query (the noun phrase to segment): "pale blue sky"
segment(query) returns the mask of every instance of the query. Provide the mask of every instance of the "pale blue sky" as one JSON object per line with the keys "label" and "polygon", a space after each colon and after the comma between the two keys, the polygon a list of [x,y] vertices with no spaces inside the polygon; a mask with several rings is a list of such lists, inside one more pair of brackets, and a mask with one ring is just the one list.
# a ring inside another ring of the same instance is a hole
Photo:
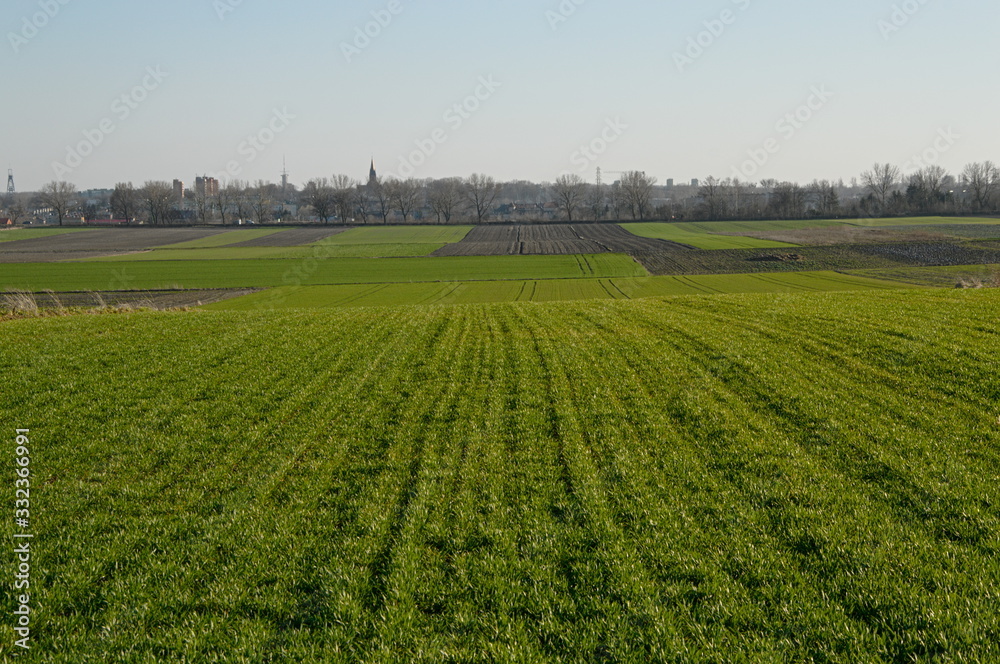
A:
{"label": "pale blue sky", "polygon": [[[294,183],[342,172],[363,179],[372,155],[381,171],[437,177],[484,172],[502,179],[552,180],[566,170],[593,180],[595,171],[644,170],[662,180],[734,176],[797,180],[852,178],[878,159],[906,167],[920,153],[955,173],[967,162],[1000,158],[997,26],[1000,8],[994,0],[793,2],[789,0],[719,0],[696,3],[582,0],[399,0],[389,24],[349,59],[341,47],[391,2],[326,3],[310,0],[180,0],[138,3],[133,0],[6,0],[0,8],[0,59],[7,93],[0,128],[0,166],[12,166],[20,190],[36,189],[59,174],[82,189],[155,179],[192,181],[196,173],[278,181],[284,157]],[[675,60],[700,33],[705,49],[682,67]],[[482,98],[464,118],[449,109],[478,90]],[[603,135],[612,139],[594,159],[578,151]],[[911,17],[897,11],[899,29],[887,34],[896,7],[917,8]],[[777,125],[797,109],[807,121]],[[561,5],[576,10],[556,24]],[[118,99],[144,83],[128,104]],[[418,140],[428,149],[412,159]],[[747,162],[754,150],[764,165]],[[482,87],[481,79],[500,84],[494,89]],[[260,135],[259,148],[246,140]]]}

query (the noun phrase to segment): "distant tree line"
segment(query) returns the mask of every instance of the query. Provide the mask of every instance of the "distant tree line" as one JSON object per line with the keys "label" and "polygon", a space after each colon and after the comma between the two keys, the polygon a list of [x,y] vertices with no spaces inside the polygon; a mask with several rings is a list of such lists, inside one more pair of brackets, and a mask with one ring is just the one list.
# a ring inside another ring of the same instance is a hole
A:
{"label": "distant tree line", "polygon": [[426,180],[379,177],[364,183],[344,175],[309,180],[301,189],[262,181],[233,181],[212,189],[201,187],[187,190],[181,199],[171,182],[148,181],[138,188],[129,182],[118,183],[106,201],[84,203],[72,183],[50,181],[35,196],[8,195],[2,199],[3,215],[20,224],[40,210],[61,225],[68,219],[111,219],[154,225],[187,224],[265,224],[280,221],[301,221],[325,224],[456,223],[485,223],[503,221],[595,221],[785,219],[984,214],[997,213],[1000,202],[1000,170],[992,161],[969,163],[957,177],[933,164],[904,177],[897,166],[878,162],[849,183],[818,180],[807,185],[766,179],[755,182],[710,177],[696,185],[663,186],[642,171],[627,171],[610,185],[590,184],[577,174],[563,174],[551,183],[538,184],[525,181],[499,182],[487,175]]}

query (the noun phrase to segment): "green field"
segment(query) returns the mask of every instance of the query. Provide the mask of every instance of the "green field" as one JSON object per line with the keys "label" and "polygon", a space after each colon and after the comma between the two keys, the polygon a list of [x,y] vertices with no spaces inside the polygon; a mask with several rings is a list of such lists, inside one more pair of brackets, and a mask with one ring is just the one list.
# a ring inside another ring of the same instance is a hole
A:
{"label": "green field", "polygon": [[898,283],[941,288],[954,288],[962,283],[971,284],[977,283],[995,286],[1000,286],[1000,265],[967,265],[965,266],[921,267],[851,271],[851,274]]}
{"label": "green field", "polygon": [[335,258],[370,258],[426,256],[446,245],[442,244],[391,244],[387,243],[361,244],[348,243],[346,244],[325,243],[288,247],[230,247],[226,246],[211,248],[174,248],[176,245],[151,251],[122,255],[117,255],[86,259],[81,262],[114,262],[232,260]]}
{"label": "green field", "polygon": [[797,245],[787,243],[746,237],[719,235],[713,233],[724,231],[711,230],[707,227],[720,222],[692,223],[625,223],[620,226],[637,236],[676,242],[700,249],[735,249],[792,247]]}
{"label": "green field", "polygon": [[281,309],[442,304],[474,304],[508,302],[541,302],[602,299],[631,299],[653,297],[729,293],[781,293],[910,288],[914,286],[880,279],[826,272],[804,272],[783,274],[715,275],[555,280],[497,281],[367,285],[357,284],[281,287],[204,306],[207,310],[246,311]]}
{"label": "green field", "polygon": [[[1000,316],[1000,291],[923,291],[742,295],[604,302],[353,309],[336,311],[139,313],[5,320],[1,412],[13,451],[13,428],[31,428],[33,661],[74,662],[1000,662],[1000,340],[992,323]],[[10,582],[3,584],[6,606],[15,606]]]}
{"label": "green field", "polygon": [[90,229],[78,228],[15,228],[11,229],[0,229],[0,243],[18,240],[24,240],[49,237],[69,233],[78,232]]}
{"label": "green field", "polygon": [[354,258],[291,260],[262,259],[258,260],[138,261],[0,264],[0,289],[52,290],[113,290],[171,288],[227,288],[360,283],[591,278],[645,276],[647,272],[628,256],[613,254],[572,256],[516,256],[370,259]]}

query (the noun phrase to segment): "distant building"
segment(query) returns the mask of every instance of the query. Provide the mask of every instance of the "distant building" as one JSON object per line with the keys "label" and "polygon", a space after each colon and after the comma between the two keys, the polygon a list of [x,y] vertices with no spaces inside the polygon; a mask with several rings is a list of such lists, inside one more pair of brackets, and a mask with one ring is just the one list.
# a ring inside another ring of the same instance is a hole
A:
{"label": "distant building", "polygon": [[374,164],[373,158],[371,162],[368,184],[369,186],[373,186],[377,184],[377,173]]}
{"label": "distant building", "polygon": [[182,181],[175,179],[173,182],[173,188],[174,196],[177,201],[184,201],[185,187]]}
{"label": "distant building", "polygon": [[674,187],[674,183],[675,183],[674,179],[670,178],[672,179],[667,179],[666,184],[667,187],[670,188]]}
{"label": "distant building", "polygon": [[700,187],[700,180],[698,179],[692,179],[691,182],[691,186],[694,187]]}
{"label": "distant building", "polygon": [[202,197],[213,197],[218,195],[219,191],[219,183],[217,179],[209,177],[197,177],[195,182],[197,194]]}

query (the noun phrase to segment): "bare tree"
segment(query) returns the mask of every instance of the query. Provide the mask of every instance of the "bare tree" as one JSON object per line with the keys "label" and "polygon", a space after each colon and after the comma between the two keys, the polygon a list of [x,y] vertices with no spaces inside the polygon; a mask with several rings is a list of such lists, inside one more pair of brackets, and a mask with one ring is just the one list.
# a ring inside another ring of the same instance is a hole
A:
{"label": "bare tree", "polygon": [[450,223],[462,196],[462,184],[459,178],[447,178],[432,182],[428,188],[428,205],[437,217],[438,223]]}
{"label": "bare tree", "polygon": [[392,207],[402,215],[404,224],[419,202],[422,192],[422,187],[415,179],[411,178],[406,180],[390,180],[386,185]]}
{"label": "bare tree", "polygon": [[219,212],[221,222],[224,226],[227,225],[227,220],[236,210],[236,204],[241,195],[241,191],[237,185],[233,183],[228,183],[224,186],[219,188],[215,197],[215,204],[216,208]]}
{"label": "bare tree", "polygon": [[474,174],[464,181],[463,190],[464,199],[470,210],[475,214],[477,223],[482,224],[488,217],[500,192],[500,187],[493,178],[482,174]]}
{"label": "bare tree", "polygon": [[53,181],[44,185],[39,194],[40,200],[44,206],[50,208],[57,215],[59,226],[63,226],[63,221],[74,202],[74,198],[76,191],[75,185],[62,181]]}
{"label": "bare tree", "polygon": [[315,215],[321,219],[324,224],[328,224],[330,218],[336,215],[336,206],[334,198],[334,191],[328,179],[324,178],[309,180],[302,193],[302,202],[312,208]]}
{"label": "bare tree", "polygon": [[969,163],[963,171],[962,177],[972,194],[975,210],[979,212],[991,209],[993,199],[1000,190],[1000,170],[991,160],[979,163]]}
{"label": "bare tree", "polygon": [[16,193],[13,193],[4,195],[3,202],[3,207],[8,217],[13,225],[17,225],[27,216],[28,210],[26,203],[25,205],[24,197]]}
{"label": "bare tree", "polygon": [[713,176],[708,176],[699,190],[699,194],[702,198],[705,209],[706,218],[712,220],[720,220],[726,217],[727,211],[727,199],[730,193],[728,183],[720,181]]}
{"label": "bare tree", "polygon": [[351,222],[354,207],[355,189],[357,182],[349,177],[341,174],[333,177],[331,181],[331,186],[333,194],[333,202],[341,224],[346,224]]}
{"label": "bare tree", "polygon": [[622,190],[624,194],[626,204],[634,220],[644,220],[651,208],[652,190],[656,183],[656,179],[639,171],[629,171],[624,174],[621,180]]}
{"label": "bare tree", "polygon": [[276,198],[275,194],[276,186],[259,179],[254,185],[246,190],[250,212],[256,224],[264,224],[273,220],[274,206]]}
{"label": "bare tree", "polygon": [[369,186],[369,191],[375,202],[379,213],[383,221],[383,224],[387,224],[389,215],[392,210],[390,194],[387,187],[387,183],[382,176],[378,176]]}
{"label": "bare tree", "polygon": [[352,202],[355,212],[355,216],[360,219],[363,224],[367,224],[368,221],[371,199],[367,185],[359,184],[355,188],[353,194]]}
{"label": "bare tree", "polygon": [[620,180],[613,183],[609,189],[609,199],[612,216],[615,221],[621,220],[623,213],[627,206],[626,195]]}
{"label": "bare tree", "polygon": [[577,174],[564,174],[557,178],[552,188],[555,199],[559,207],[566,215],[569,222],[573,221],[574,214],[584,203],[587,192],[586,182]]}
{"label": "bare tree", "polygon": [[605,191],[603,186],[594,184],[587,187],[587,192],[585,198],[584,203],[591,217],[595,221],[600,221],[607,212],[607,206],[605,198]]}
{"label": "bare tree", "polygon": [[251,202],[250,185],[248,181],[234,180],[230,185],[233,196],[232,203],[232,208],[238,219],[237,223],[243,223],[252,219],[253,215],[253,210]]}
{"label": "bare tree", "polygon": [[889,199],[893,188],[900,180],[900,172],[898,168],[888,163],[882,164],[876,163],[871,170],[863,172],[861,176],[861,181],[863,185],[871,194],[880,212],[884,213],[888,208]]}
{"label": "bare tree", "polygon": [[117,183],[110,199],[110,205],[113,218],[122,219],[130,223],[134,220],[140,205],[138,194],[131,182],[126,183]]}
{"label": "bare tree", "polygon": [[147,214],[147,220],[154,225],[164,224],[169,220],[171,208],[174,201],[174,190],[172,184],[164,181],[147,181],[138,193],[138,197]]}

